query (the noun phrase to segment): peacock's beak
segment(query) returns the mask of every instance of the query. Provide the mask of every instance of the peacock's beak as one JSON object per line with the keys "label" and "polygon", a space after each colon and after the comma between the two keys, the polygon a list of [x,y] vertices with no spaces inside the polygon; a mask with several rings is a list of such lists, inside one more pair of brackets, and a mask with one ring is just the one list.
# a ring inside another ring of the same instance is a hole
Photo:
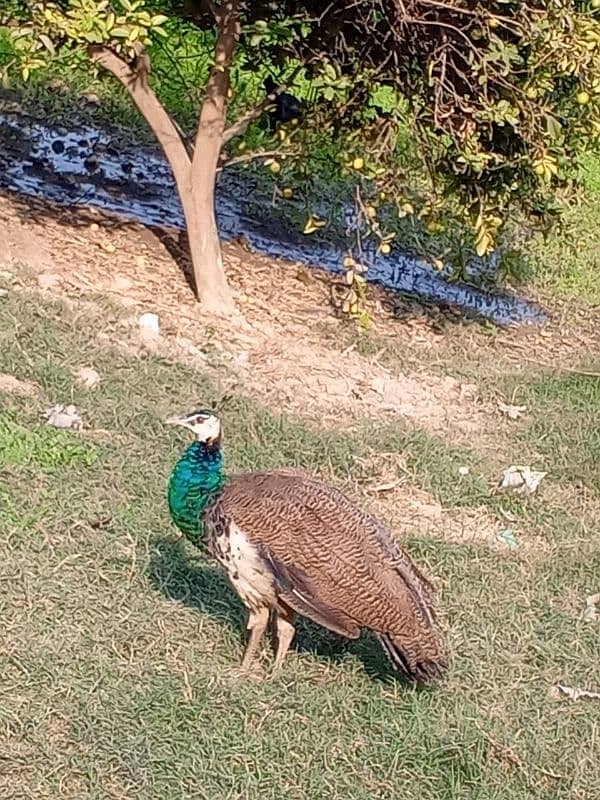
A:
{"label": "peacock's beak", "polygon": [[165,424],[170,425],[184,425],[187,420],[187,416],[174,415],[169,417],[165,419]]}

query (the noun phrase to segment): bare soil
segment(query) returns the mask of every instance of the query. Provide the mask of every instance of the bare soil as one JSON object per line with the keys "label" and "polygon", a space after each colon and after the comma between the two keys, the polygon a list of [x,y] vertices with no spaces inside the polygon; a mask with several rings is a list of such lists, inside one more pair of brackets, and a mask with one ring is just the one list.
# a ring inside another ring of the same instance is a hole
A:
{"label": "bare soil", "polygon": [[[393,318],[388,296],[374,288],[370,302],[374,331],[391,350],[411,352],[411,371],[382,359],[382,352],[362,356],[355,345],[340,346],[345,323],[336,318],[329,300],[332,276],[291,263],[276,262],[248,251],[243,242],[227,243],[224,248],[225,264],[241,313],[233,320],[207,315],[194,300],[187,281],[184,249],[172,231],[155,231],[91,210],[61,208],[30,199],[0,197],[0,274],[10,275],[15,283],[66,297],[72,302],[97,301],[101,295],[128,309],[135,347],[147,347],[208,369],[218,369],[224,386],[248,394],[273,409],[286,410],[307,421],[344,429],[366,419],[397,419],[450,441],[464,442],[476,436],[485,438],[498,419],[496,410],[482,401],[474,384],[452,374],[440,374],[440,363],[453,348],[467,347],[484,354],[496,370],[523,357],[523,348],[532,359],[543,359],[551,347],[553,363],[568,362],[589,347],[595,332],[565,332],[564,324],[541,331],[498,331],[492,340],[476,326],[446,326],[444,337],[440,333],[440,318],[417,305],[403,305],[402,321]],[[374,476],[373,504],[391,524],[410,534],[440,537],[459,542],[478,540],[496,546],[498,523],[485,509],[444,509],[428,494],[408,483],[389,486]],[[160,337],[139,335],[137,319],[147,311],[159,315]],[[23,385],[11,376],[0,376],[0,391],[32,393],[36,387]],[[131,347],[118,330],[112,343]]]}

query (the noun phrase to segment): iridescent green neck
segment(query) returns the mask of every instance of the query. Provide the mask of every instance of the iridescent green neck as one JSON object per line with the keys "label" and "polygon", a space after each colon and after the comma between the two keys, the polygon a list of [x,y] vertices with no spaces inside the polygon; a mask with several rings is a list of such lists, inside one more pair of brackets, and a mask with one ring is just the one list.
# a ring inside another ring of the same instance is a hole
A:
{"label": "iridescent green neck", "polygon": [[168,489],[168,502],[173,521],[189,540],[199,545],[203,532],[202,516],[208,505],[212,502],[223,486],[225,480],[222,470],[222,456],[218,444],[208,444],[196,441],[186,449],[172,471]]}

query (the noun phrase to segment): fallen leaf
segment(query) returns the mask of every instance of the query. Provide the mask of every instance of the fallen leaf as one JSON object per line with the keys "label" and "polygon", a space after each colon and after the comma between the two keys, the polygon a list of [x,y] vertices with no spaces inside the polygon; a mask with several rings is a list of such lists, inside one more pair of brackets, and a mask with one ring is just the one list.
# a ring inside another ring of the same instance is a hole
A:
{"label": "fallen leaf", "polygon": [[590,699],[600,699],[600,692],[587,690],[568,686],[560,684],[555,684],[550,689],[550,696],[554,699],[560,699],[561,695],[563,695],[573,701],[585,698]]}
{"label": "fallen leaf", "polygon": [[310,234],[316,231],[316,230],[325,226],[326,222],[311,214],[308,219],[303,230],[303,234]]}
{"label": "fallen leaf", "polygon": [[71,404],[66,406],[58,404],[43,412],[48,424],[58,428],[80,430],[83,428],[83,421],[75,406]]}
{"label": "fallen leaf", "polygon": [[88,389],[93,389],[100,383],[100,375],[95,369],[88,367],[81,367],[75,374],[75,376],[81,385]]}
{"label": "fallen leaf", "polygon": [[500,489],[516,495],[520,495],[527,496],[533,494],[537,489],[541,481],[547,474],[547,472],[536,471],[527,466],[512,465],[503,471],[500,485]]}
{"label": "fallen leaf", "polygon": [[524,405],[516,405],[506,404],[501,401],[498,401],[497,406],[501,413],[507,416],[509,419],[514,420],[518,419],[528,408]]}

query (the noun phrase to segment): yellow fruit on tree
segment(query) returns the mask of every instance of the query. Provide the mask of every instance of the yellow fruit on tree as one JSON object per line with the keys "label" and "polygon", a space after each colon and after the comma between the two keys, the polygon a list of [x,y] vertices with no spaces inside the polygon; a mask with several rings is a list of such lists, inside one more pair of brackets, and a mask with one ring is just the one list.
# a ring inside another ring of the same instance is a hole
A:
{"label": "yellow fruit on tree", "polygon": [[239,153],[243,153],[247,148],[247,146],[245,142],[244,141],[240,141],[237,147]]}
{"label": "yellow fruit on tree", "polygon": [[536,99],[538,95],[538,90],[534,87],[528,87],[526,91],[526,95],[528,99]]}
{"label": "yellow fruit on tree", "polygon": [[380,247],[380,252],[385,255],[387,255],[391,252],[391,248],[389,244],[385,243],[383,243]]}
{"label": "yellow fruit on tree", "polygon": [[582,105],[586,105],[590,100],[590,96],[588,92],[584,90],[583,90],[579,92],[578,92],[576,97],[578,104]]}
{"label": "yellow fruit on tree", "polygon": [[293,196],[293,192],[292,188],[288,187],[284,187],[286,188],[283,188],[282,193],[283,197],[287,199],[291,199]]}
{"label": "yellow fruit on tree", "polygon": [[270,164],[269,168],[272,174],[278,174],[281,170],[281,166],[279,162],[275,161],[274,161]]}
{"label": "yellow fruit on tree", "polygon": [[541,177],[545,175],[545,168],[543,164],[539,163],[534,167],[534,169],[535,173],[539,176]]}
{"label": "yellow fruit on tree", "polygon": [[353,161],[352,163],[352,167],[356,170],[362,170],[364,167],[364,163],[365,165],[364,159],[361,157],[356,157]]}

